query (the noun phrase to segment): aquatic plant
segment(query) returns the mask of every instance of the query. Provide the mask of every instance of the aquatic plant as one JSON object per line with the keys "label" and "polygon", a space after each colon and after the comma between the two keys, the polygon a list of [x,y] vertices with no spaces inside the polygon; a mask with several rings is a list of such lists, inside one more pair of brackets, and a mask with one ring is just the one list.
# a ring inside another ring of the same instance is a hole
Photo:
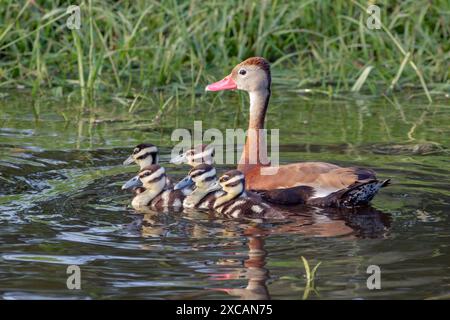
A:
{"label": "aquatic plant", "polygon": [[318,292],[315,287],[315,282],[316,272],[318,268],[321,264],[321,262],[320,262],[311,270],[308,260],[302,256],[301,257],[302,261],[305,269],[306,283],[304,290],[303,298],[301,299],[306,300],[309,296],[311,291],[319,295]]}

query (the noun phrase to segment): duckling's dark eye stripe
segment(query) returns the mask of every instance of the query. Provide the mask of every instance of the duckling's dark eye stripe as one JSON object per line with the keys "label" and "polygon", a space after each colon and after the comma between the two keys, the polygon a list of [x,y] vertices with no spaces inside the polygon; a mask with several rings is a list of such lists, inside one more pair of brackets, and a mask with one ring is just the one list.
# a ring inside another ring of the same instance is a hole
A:
{"label": "duckling's dark eye stripe", "polygon": [[235,181],[237,182],[233,182],[226,184],[226,187],[234,187],[239,185],[243,182],[240,180]]}
{"label": "duckling's dark eye stripe", "polygon": [[138,160],[142,160],[146,158],[147,158],[150,154],[153,158],[155,153],[151,152],[146,152],[148,153],[144,153],[143,155],[137,157]]}
{"label": "duckling's dark eye stripe", "polygon": [[205,173],[205,171],[201,170],[197,170],[199,171],[196,171],[191,174],[191,178],[194,178],[199,176]]}
{"label": "duckling's dark eye stripe", "polygon": [[217,179],[216,178],[214,175],[212,176],[207,177],[203,180],[207,182],[210,181]]}

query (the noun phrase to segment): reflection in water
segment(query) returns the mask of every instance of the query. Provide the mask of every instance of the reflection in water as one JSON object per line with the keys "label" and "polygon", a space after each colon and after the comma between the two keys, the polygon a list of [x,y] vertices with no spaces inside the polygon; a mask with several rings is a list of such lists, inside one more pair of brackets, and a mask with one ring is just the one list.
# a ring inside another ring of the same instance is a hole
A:
{"label": "reflection in water", "polygon": [[[186,235],[192,239],[199,239],[208,237],[209,228],[201,225],[196,219],[207,218],[211,222],[221,224],[216,230],[215,236],[219,235],[226,238],[235,239],[240,235],[245,238],[246,246],[246,257],[241,260],[220,258],[215,261],[216,265],[232,267],[234,271],[221,274],[210,274],[211,280],[229,282],[236,280],[245,280],[247,285],[243,288],[237,288],[229,287],[212,289],[218,292],[224,292],[231,296],[244,300],[267,300],[271,298],[267,285],[269,278],[269,271],[266,267],[266,258],[269,254],[264,247],[266,238],[276,234],[296,234],[311,237],[348,237],[381,238],[385,236],[389,229],[391,221],[390,215],[384,213],[370,206],[351,209],[320,208],[299,206],[282,208],[285,212],[290,212],[289,220],[283,223],[244,223],[233,220],[219,220],[215,215],[191,210],[184,211],[184,217],[194,222],[193,226]],[[162,214],[151,210],[141,209],[142,219],[140,223],[141,237],[166,237],[170,227],[167,223],[168,213]],[[304,299],[309,296],[310,291],[317,292],[309,281],[304,287]],[[236,241],[228,242],[228,246],[232,248],[236,246]],[[172,213],[178,215],[181,213]]]}
{"label": "reflection in water", "polygon": [[284,211],[290,213],[290,219],[287,223],[274,227],[269,231],[274,234],[279,233],[294,233],[314,237],[335,237],[340,236],[370,238],[376,238],[383,237],[387,232],[391,222],[390,215],[382,212],[370,206],[350,209],[346,209],[307,207],[284,208]]}
{"label": "reflection in water", "polygon": [[243,261],[244,270],[222,276],[222,280],[241,279],[246,279],[247,283],[246,288],[228,288],[214,289],[216,290],[225,292],[230,295],[237,297],[242,300],[268,300],[270,297],[266,282],[269,278],[269,271],[265,268],[267,252],[264,248],[264,231],[260,227],[248,226],[243,232],[247,239],[248,251],[248,258]]}

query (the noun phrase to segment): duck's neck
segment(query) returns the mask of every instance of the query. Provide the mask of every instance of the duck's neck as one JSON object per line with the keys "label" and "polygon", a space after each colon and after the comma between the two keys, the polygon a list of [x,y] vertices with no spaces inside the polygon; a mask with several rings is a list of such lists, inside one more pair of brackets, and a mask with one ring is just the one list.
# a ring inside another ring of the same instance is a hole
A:
{"label": "duck's neck", "polygon": [[193,192],[186,197],[183,202],[183,206],[187,208],[192,208],[198,205],[203,198],[209,193],[207,192],[209,191],[196,188]]}
{"label": "duck's neck", "polygon": [[256,166],[261,166],[268,165],[267,152],[267,145],[264,130],[264,123],[270,97],[270,89],[263,89],[258,91],[249,92],[250,100],[250,117],[246,141],[242,155],[238,165],[238,170],[242,171],[244,174]]}
{"label": "duck's neck", "polygon": [[228,191],[224,190],[225,193],[216,199],[214,204],[214,208],[216,209],[228,202],[236,199],[240,197],[246,197],[245,189],[244,188],[244,184],[241,184]]}
{"label": "duck's neck", "polygon": [[196,206],[209,194],[213,192],[215,192],[221,189],[220,186],[216,188],[212,188],[210,187],[214,184],[212,183],[208,183],[210,184],[205,183],[207,184],[197,184],[195,189],[184,199],[183,206],[187,207],[188,208],[192,208]]}
{"label": "duck's neck", "polygon": [[133,199],[132,202],[132,206],[135,208],[146,206],[150,205],[153,200],[165,189],[165,177],[158,182],[154,185],[148,186],[144,185],[145,191],[136,195]]}

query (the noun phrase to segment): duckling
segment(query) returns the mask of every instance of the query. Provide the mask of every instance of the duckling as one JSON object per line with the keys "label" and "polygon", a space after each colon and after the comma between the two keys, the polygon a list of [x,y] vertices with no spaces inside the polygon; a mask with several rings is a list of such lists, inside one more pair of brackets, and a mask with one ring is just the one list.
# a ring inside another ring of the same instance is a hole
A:
{"label": "duckling", "polygon": [[[146,167],[160,163],[159,162],[159,152],[158,147],[154,145],[149,143],[143,143],[138,145],[134,148],[132,153],[123,163],[123,165],[129,165],[134,163],[138,164],[141,170]],[[166,180],[167,186],[172,186],[172,181],[167,176]]]}
{"label": "duckling", "polygon": [[266,203],[258,200],[255,197],[249,196],[245,190],[245,176],[240,170],[232,170],[227,172],[219,178],[219,183],[225,193],[216,199],[213,207],[218,213],[230,216],[234,218],[244,217],[255,218],[267,218],[282,219],[286,216],[281,212],[276,210]]}
{"label": "duckling", "polygon": [[209,164],[203,163],[196,166],[190,170],[188,176],[175,185],[174,189],[184,188],[194,182],[195,186],[191,194],[187,195],[183,202],[183,207],[186,208],[213,209],[214,204],[218,197],[223,196],[225,193],[217,181],[216,171],[214,167]]}
{"label": "duckling", "polygon": [[159,152],[158,148],[154,145],[149,143],[143,143],[138,145],[134,148],[132,153],[123,163],[123,165],[129,165],[134,163],[138,164],[141,170],[146,167],[160,163],[159,162]]}
{"label": "duckling", "polygon": [[205,163],[210,165],[214,162],[215,150],[213,146],[204,144],[196,146],[193,148],[186,151],[186,152],[171,159],[170,162],[174,164],[183,164],[185,163],[193,167],[200,164]]}
{"label": "duckling", "polygon": [[134,188],[140,192],[135,192],[135,196],[132,201],[132,206],[136,209],[148,206],[152,209],[159,211],[169,208],[180,209],[182,206],[183,199],[193,190],[189,188],[183,188],[175,190],[167,185],[167,179],[165,169],[160,166],[155,164],[143,168],[139,173],[139,174],[131,179],[122,186],[122,189]]}

